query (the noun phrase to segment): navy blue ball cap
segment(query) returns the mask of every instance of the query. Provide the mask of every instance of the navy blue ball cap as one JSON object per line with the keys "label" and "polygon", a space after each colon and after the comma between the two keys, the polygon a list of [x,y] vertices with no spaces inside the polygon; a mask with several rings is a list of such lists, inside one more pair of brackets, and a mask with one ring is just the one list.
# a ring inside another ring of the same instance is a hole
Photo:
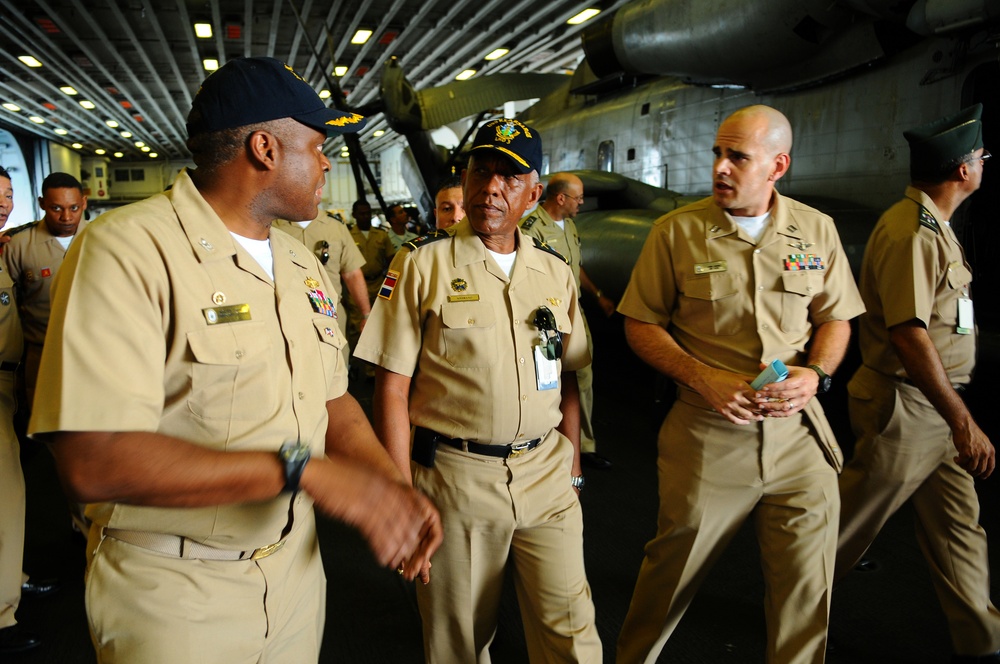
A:
{"label": "navy blue ball cap", "polygon": [[482,125],[477,132],[470,151],[491,150],[502,153],[512,161],[519,172],[525,174],[535,171],[541,175],[542,161],[542,142],[540,136],[536,130],[514,119],[503,118],[493,120]]}
{"label": "navy blue ball cap", "polygon": [[274,58],[262,57],[240,58],[229,61],[205,80],[195,97],[187,121],[188,137],[201,134],[285,118],[290,118],[328,135],[357,132],[365,126],[365,118],[357,114],[343,112],[326,106],[315,91],[289,66]]}

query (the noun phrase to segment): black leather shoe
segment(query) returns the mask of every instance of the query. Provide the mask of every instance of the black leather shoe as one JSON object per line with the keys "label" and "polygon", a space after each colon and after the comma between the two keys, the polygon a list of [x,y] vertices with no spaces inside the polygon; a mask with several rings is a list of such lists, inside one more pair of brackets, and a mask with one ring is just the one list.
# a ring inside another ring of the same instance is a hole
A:
{"label": "black leather shoe", "polygon": [[60,586],[58,579],[43,579],[36,581],[30,579],[23,583],[21,589],[21,596],[27,598],[35,598],[47,596],[52,594],[59,590]]}
{"label": "black leather shoe", "polygon": [[35,635],[25,630],[24,630],[20,624],[9,627],[0,629],[0,654],[9,654],[23,652],[37,647],[41,645],[40,639]]}
{"label": "black leather shoe", "polygon": [[593,469],[606,470],[612,468],[612,462],[608,459],[594,452],[582,452],[580,456],[582,465]]}
{"label": "black leather shoe", "polygon": [[1000,663],[1000,652],[980,656],[970,655],[955,655],[952,659],[952,664],[989,664]]}

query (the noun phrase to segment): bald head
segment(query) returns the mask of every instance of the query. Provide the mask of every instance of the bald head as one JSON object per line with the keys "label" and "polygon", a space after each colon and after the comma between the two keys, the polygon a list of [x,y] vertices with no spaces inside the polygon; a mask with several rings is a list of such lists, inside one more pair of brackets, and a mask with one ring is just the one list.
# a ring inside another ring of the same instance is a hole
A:
{"label": "bald head", "polygon": [[775,155],[782,153],[790,153],[792,145],[792,131],[790,123],[784,114],[774,108],[764,105],[753,105],[739,109],[726,118],[723,124],[734,122],[742,123],[755,134],[768,151]]}
{"label": "bald head", "polygon": [[546,198],[543,206],[552,218],[557,221],[576,216],[583,201],[584,191],[582,180],[574,174],[568,173],[556,173],[550,177],[546,190]]}

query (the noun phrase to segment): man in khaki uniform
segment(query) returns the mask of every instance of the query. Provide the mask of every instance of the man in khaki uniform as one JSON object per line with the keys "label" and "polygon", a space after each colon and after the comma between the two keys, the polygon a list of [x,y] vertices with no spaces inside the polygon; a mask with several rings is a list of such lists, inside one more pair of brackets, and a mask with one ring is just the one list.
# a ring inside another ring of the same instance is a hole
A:
{"label": "man in khaki uniform", "polygon": [[409,220],[409,216],[402,205],[396,204],[391,206],[387,216],[389,224],[388,234],[395,250],[398,250],[404,243],[416,238],[417,234],[407,229],[407,224]]}
{"label": "man in khaki uniform", "polygon": [[63,484],[74,497],[87,503],[93,524],[88,542],[87,611],[99,662],[317,662],[324,624],[325,585],[312,508],[357,527],[382,565],[416,567],[427,561],[442,536],[435,508],[405,484],[349,393],[330,282],[310,248],[269,227],[275,218],[314,218],[329,163],[321,149],[328,132],[357,131],[363,118],[329,109],[291,68],[272,58],[236,58],[211,75],[201,86],[188,119],[189,144],[197,170],[180,172],[171,191],[101,216],[71,249],[53,289],[53,315],[39,373],[51,388],[35,404],[30,433],[51,446]]}
{"label": "man in khaki uniform", "polygon": [[[23,337],[16,304],[14,284],[7,272],[0,266],[0,655],[26,651],[41,645],[38,637],[22,629],[15,619],[15,613],[20,603],[22,584],[26,579],[22,571],[26,503],[25,498],[25,484],[20,461],[20,446],[13,427],[13,418],[16,408],[14,373],[23,352]],[[10,174],[0,166],[0,230],[5,226],[13,207],[13,192]]]}
{"label": "man in khaki uniform", "polygon": [[[346,301],[342,294],[341,283],[345,287],[353,303],[357,305],[363,320],[369,316],[370,304],[364,277],[360,269],[365,263],[365,259],[355,244],[352,236],[344,223],[329,212],[320,212],[316,218],[310,221],[290,221],[279,219],[273,223],[273,227],[290,234],[315,253],[325,268],[335,294],[334,301],[341,304]],[[347,326],[347,316],[343,307],[339,307],[337,322],[342,333],[346,336]],[[344,345],[345,359],[349,359],[349,347]]]}
{"label": "man in khaki uniform", "polygon": [[[769,106],[749,106],[724,119],[715,137],[712,196],[666,215],[656,223],[645,244],[618,310],[626,316],[626,338],[639,357],[678,383],[678,397],[659,434],[659,514],[657,535],[648,543],[630,607],[618,643],[618,663],[654,662],[684,613],[707,572],[748,516],[755,520],[766,586],[767,660],[768,664],[819,663],[824,661],[839,507],[836,476],[843,459],[815,394],[825,388],[844,355],[850,334],[849,320],[864,310],[832,219],[775,191],[775,184],[790,167],[791,128],[785,116]],[[789,367],[788,379],[753,390],[748,384],[765,364],[776,358]]]}
{"label": "man in khaki uniform", "polygon": [[15,229],[3,253],[4,263],[11,278],[15,282],[25,341],[25,365],[24,370],[26,403],[30,406],[33,400],[40,358],[51,309],[50,292],[51,284],[58,272],[67,250],[80,228],[80,223],[87,206],[87,199],[79,181],[68,173],[55,172],[48,175],[42,182],[42,195],[38,200],[44,214],[43,219]]}
{"label": "man in khaki uniform", "polygon": [[535,131],[513,119],[486,122],[476,135],[463,181],[468,220],[405,245],[390,269],[355,355],[378,365],[374,405],[377,432],[401,471],[440,509],[446,538],[434,560],[432,581],[416,588],[429,664],[488,663],[505,571],[513,573],[531,661],[601,662],[602,650],[582,557],[582,514],[577,493],[583,485],[579,459],[578,393],[574,372],[589,363],[574,277],[562,259],[520,233],[517,223],[525,208],[540,197],[541,140]]}
{"label": "man in khaki uniform", "polygon": [[868,312],[860,320],[860,341],[863,363],[848,385],[851,422],[858,439],[854,456],[840,479],[842,503],[836,577],[842,577],[854,567],[889,517],[909,499],[916,514],[918,541],[929,564],[932,580],[949,626],[956,662],[1000,662],[1000,614],[990,600],[990,575],[986,533],[979,524],[979,503],[973,478],[989,478],[995,467],[995,448],[968,411],[959,394],[971,380],[976,358],[976,332],[971,303],[971,269],[949,221],[960,204],[979,188],[987,153],[982,142],[981,104],[903,133],[910,146],[911,183],[902,199],[882,216],[870,237],[862,264],[860,287]]}
{"label": "man in khaki uniform", "polygon": [[[592,281],[581,264],[581,245],[574,218],[583,202],[584,192],[583,183],[577,176],[567,173],[557,173],[550,178],[546,190],[546,199],[532,212],[520,221],[522,232],[545,243],[566,258],[575,275],[578,291],[589,293],[595,298],[605,315],[609,317],[614,313],[615,303],[602,292]],[[612,465],[610,460],[596,452],[596,442],[592,424],[593,402],[593,368],[589,366],[577,372],[581,405],[581,460],[584,465],[598,469],[609,469]],[[591,355],[593,355],[593,340],[584,315],[584,326]]]}
{"label": "man in khaki uniform", "polygon": [[[366,283],[369,305],[373,303],[396,249],[386,231],[380,228],[372,227],[372,208],[366,201],[360,200],[353,203],[352,214],[356,223],[349,228],[354,242],[366,261],[361,268]],[[355,348],[366,319],[364,314],[358,306],[352,302],[348,303],[348,338],[351,348]]]}

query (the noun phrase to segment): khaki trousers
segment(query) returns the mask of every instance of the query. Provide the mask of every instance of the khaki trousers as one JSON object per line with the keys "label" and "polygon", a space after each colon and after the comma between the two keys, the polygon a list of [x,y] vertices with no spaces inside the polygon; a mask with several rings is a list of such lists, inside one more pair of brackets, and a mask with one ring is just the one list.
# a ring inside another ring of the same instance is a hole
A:
{"label": "khaki trousers", "polygon": [[990,600],[989,564],[986,533],[979,524],[979,502],[972,477],[954,462],[955,451],[950,429],[919,389],[890,379],[862,366],[849,383],[849,410],[852,427],[857,439],[854,456],[840,478],[842,507],[836,576],[839,580],[853,568],[891,515],[909,499],[914,507],[917,539],[929,566],[933,585],[947,620],[954,650],[957,654],[980,655],[1000,651],[1000,614]]}
{"label": "khaki trousers", "polygon": [[509,563],[521,610],[530,662],[602,662],[602,648],[595,624],[595,611],[584,567],[582,510],[571,484],[571,442],[553,429],[538,447],[518,458],[502,459],[468,454],[444,445],[438,447],[435,466],[431,470],[413,462],[414,485],[425,493],[441,512],[445,540],[433,558],[430,585],[417,584],[417,601],[422,619],[426,660],[430,664],[490,664],[489,647],[495,634],[504,575]]}
{"label": "khaki trousers", "polygon": [[15,614],[20,600],[22,583],[26,579],[22,572],[26,504],[25,497],[25,484],[20,463],[20,446],[13,428],[13,418],[15,407],[14,372],[0,370],[0,628],[16,625]]}
{"label": "khaki trousers", "polygon": [[89,550],[95,550],[88,566],[85,597],[91,635],[99,663],[172,664],[179,662],[225,662],[229,664],[301,664],[318,661],[325,618],[326,585],[312,516],[297,527],[282,548],[269,557],[254,561],[219,561],[180,559],[155,553],[111,538],[100,539],[99,526],[92,527]]}
{"label": "khaki trousers", "polygon": [[654,663],[708,572],[748,516],[753,516],[759,543],[766,591],[764,604],[767,629],[767,663],[820,663],[824,662],[839,511],[836,473],[827,462],[805,417],[773,418],[743,426],[731,424],[714,411],[684,401],[700,399],[685,389],[679,397],[660,430],[658,467],[660,500],[657,535],[647,544],[634,593],[618,642],[617,659],[618,664]]}

